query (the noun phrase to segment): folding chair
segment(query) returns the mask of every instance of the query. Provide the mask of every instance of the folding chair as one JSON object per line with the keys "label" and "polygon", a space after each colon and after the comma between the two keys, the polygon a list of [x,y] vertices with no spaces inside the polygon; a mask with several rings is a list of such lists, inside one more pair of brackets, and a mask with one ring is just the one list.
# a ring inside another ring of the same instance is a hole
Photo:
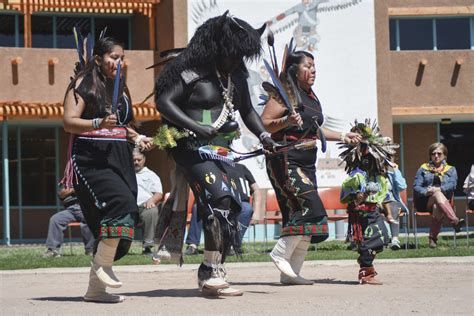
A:
{"label": "folding chair", "polygon": [[[408,248],[409,238],[409,224],[408,215],[401,207],[399,210],[399,215],[400,223],[404,222],[403,223],[403,225],[405,233],[406,238],[405,243],[405,250],[409,249]],[[400,192],[400,196],[404,205],[408,205],[407,202],[407,190],[404,190]]]}
{"label": "folding chair", "polygon": [[70,251],[71,255],[73,254],[72,237],[72,227],[80,227],[81,222],[77,221],[73,222],[71,222],[67,225],[68,231],[68,235],[70,247]]}
{"label": "folding chair", "polygon": [[[333,214],[328,214],[327,219],[329,221],[335,222],[348,220],[347,208],[347,204],[341,203],[340,201],[341,187],[334,187],[332,188],[328,188],[318,189],[318,193],[327,212],[328,211],[333,211]],[[336,213],[340,210],[344,210],[344,213]]]}
{"label": "folding chair", "polygon": [[191,221],[192,213],[192,208],[195,201],[194,195],[191,189],[189,192],[188,199],[187,210],[186,221],[186,225],[189,225]]}
{"label": "folding chair", "polygon": [[[423,217],[429,217],[433,214],[432,213],[425,210],[423,211],[419,211],[415,208],[414,204],[414,200],[413,203],[412,220],[413,224],[415,241],[415,245],[416,249],[418,249],[418,245],[417,226],[417,218],[418,216]],[[454,196],[450,198],[450,203],[454,211],[455,213],[456,211],[454,201]],[[454,235],[453,233],[453,238],[454,248],[456,248],[456,233],[453,228]]]}
{"label": "folding chair", "polygon": [[466,207],[465,214],[466,232],[467,236],[466,241],[467,247],[469,247],[469,215],[470,215],[474,214],[474,210],[470,209],[468,204],[468,200],[466,196]]}

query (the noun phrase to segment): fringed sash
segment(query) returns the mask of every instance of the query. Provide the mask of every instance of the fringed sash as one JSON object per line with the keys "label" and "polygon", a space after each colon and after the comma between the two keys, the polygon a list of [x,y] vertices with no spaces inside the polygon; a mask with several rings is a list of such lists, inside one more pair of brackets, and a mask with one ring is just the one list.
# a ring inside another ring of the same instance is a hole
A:
{"label": "fringed sash", "polygon": [[73,188],[74,183],[78,184],[78,177],[75,168],[72,153],[72,148],[76,137],[79,139],[92,139],[111,140],[126,141],[127,132],[126,128],[122,127],[117,127],[110,130],[106,129],[94,130],[89,132],[85,132],[78,135],[70,134],[67,156],[67,161],[63,177],[60,182],[62,186],[68,189]]}

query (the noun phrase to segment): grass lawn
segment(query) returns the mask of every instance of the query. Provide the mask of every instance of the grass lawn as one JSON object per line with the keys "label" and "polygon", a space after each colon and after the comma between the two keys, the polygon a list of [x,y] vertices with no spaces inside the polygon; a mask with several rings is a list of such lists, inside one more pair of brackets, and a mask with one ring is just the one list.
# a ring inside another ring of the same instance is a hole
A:
{"label": "grass lawn", "polygon": [[[45,250],[44,246],[33,245],[31,246],[20,246],[6,247],[4,246],[0,248],[0,270],[25,269],[56,267],[85,267],[90,266],[91,257],[84,255],[84,250],[81,244],[74,244],[73,249],[73,253],[71,254],[69,245],[65,245],[62,250],[62,256],[55,258],[43,258],[41,255]],[[378,259],[456,256],[474,256],[474,238],[471,247],[466,247],[466,243],[465,236],[458,236],[457,244],[457,248],[453,248],[453,242],[450,236],[442,236],[438,243],[438,248],[432,249],[427,247],[428,242],[427,237],[420,238],[420,242],[419,249],[414,249],[393,251],[388,249],[378,255]],[[347,250],[347,244],[341,241],[328,241],[317,245],[316,252],[314,245],[311,245],[306,260],[323,260],[356,259],[358,255],[357,252]],[[261,262],[270,261],[268,254],[275,242],[268,243],[266,250],[264,243],[244,243],[244,249],[243,262]],[[150,257],[141,254],[141,244],[136,241],[133,245],[129,254],[117,262],[116,265],[152,265]],[[202,263],[202,254],[199,255],[189,256],[184,257],[185,263]],[[228,257],[227,262],[236,262],[240,260],[235,257]],[[400,240],[404,246],[404,239]]]}

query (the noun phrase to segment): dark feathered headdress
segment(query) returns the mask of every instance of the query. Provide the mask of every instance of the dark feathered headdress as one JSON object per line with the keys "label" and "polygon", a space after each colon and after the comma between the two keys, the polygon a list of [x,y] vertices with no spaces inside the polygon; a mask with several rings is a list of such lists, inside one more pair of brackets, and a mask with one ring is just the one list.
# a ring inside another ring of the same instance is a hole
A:
{"label": "dark feathered headdress", "polygon": [[230,16],[227,10],[223,15],[209,19],[197,29],[194,35],[185,49],[178,50],[178,55],[174,58],[167,55],[162,57],[170,60],[163,71],[157,79],[154,93],[158,94],[172,87],[177,80],[179,80],[181,72],[187,69],[214,69],[218,60],[227,57],[250,60],[259,57],[262,51],[261,42],[260,38],[265,29],[265,24],[259,29],[255,29],[246,22],[240,19]]}
{"label": "dark feathered headdress", "polygon": [[361,167],[362,159],[364,156],[369,155],[373,157],[375,161],[375,166],[378,173],[386,173],[387,168],[391,163],[391,159],[395,153],[395,149],[399,148],[399,145],[392,142],[390,137],[384,137],[378,132],[380,131],[376,121],[372,123],[370,119],[366,119],[364,123],[359,123],[356,119],[351,131],[359,134],[363,137],[361,141],[358,145],[341,143],[340,144],[339,148],[344,150],[339,156],[346,164],[345,169],[348,174],[353,170]]}

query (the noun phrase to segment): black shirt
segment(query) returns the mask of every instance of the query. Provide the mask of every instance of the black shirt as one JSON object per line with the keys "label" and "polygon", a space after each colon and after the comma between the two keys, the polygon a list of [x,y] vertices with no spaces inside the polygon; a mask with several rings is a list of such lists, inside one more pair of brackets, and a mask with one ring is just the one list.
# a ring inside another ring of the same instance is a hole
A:
{"label": "black shirt", "polygon": [[251,186],[256,182],[253,176],[246,166],[242,164],[236,164],[235,166],[236,176],[239,180],[238,185],[240,189],[241,197],[241,201],[245,202],[249,202],[251,194]]}

